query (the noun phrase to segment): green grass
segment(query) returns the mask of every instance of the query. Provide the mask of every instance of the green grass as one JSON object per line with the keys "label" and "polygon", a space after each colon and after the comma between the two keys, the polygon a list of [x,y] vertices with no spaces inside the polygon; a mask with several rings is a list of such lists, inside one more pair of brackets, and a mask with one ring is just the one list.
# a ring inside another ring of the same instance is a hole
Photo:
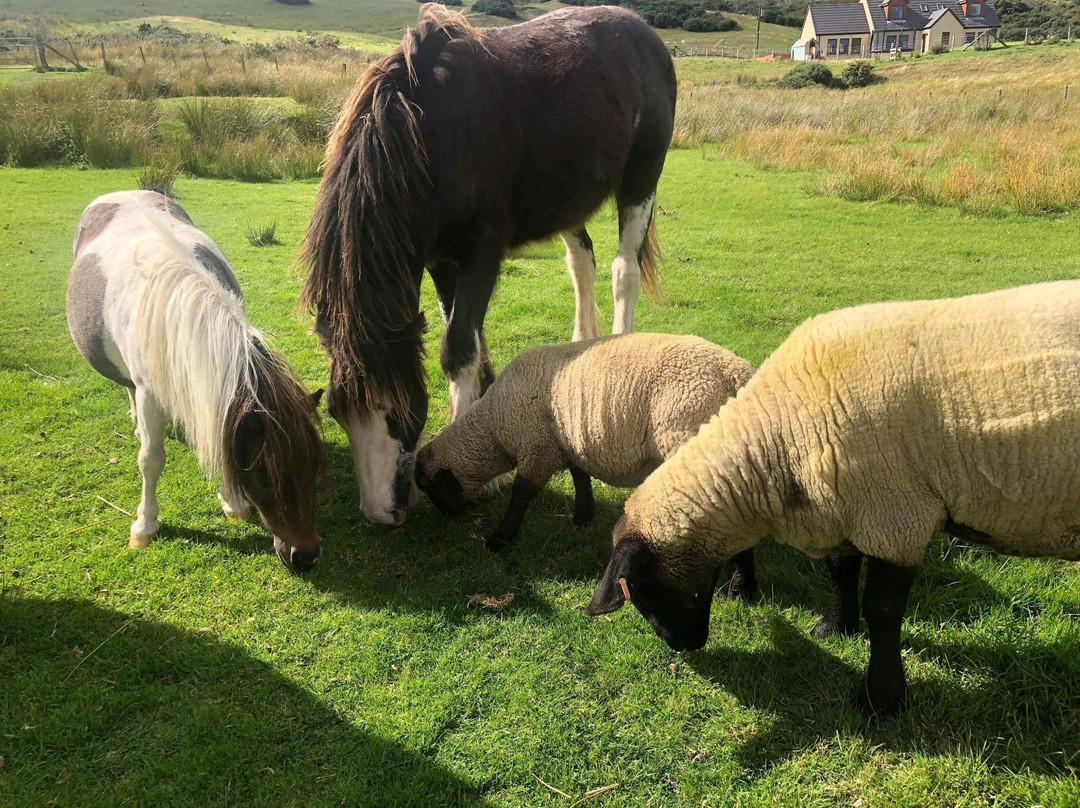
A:
{"label": "green grass", "polygon": [[[789,549],[764,543],[759,555],[763,600],[752,609],[718,598],[706,649],[681,656],[668,650],[632,608],[593,622],[582,616],[625,491],[597,486],[597,522],[585,531],[571,528],[572,487],[561,477],[534,504],[517,545],[502,558],[488,555],[480,540],[506,506],[507,493],[460,519],[444,519],[424,501],[401,529],[374,528],[360,516],[344,434],[327,422],[332,488],[319,516],[326,558],[312,573],[296,578],[283,570],[258,526],[226,522],[190,451],[172,438],[160,492],[164,528],[158,541],[143,552],[126,550],[127,520],[102,500],[132,511],[138,500],[137,450],[123,392],[86,367],[65,333],[64,286],[75,222],[94,195],[135,185],[132,171],[0,170],[0,503],[0,805],[183,805],[564,806],[537,778],[574,796],[617,782],[587,806],[1075,806],[1080,799],[1076,770],[1080,716],[1080,571],[1065,563],[1004,558],[956,543],[934,542],[915,586],[903,634],[912,708],[897,721],[869,727],[849,703],[869,654],[865,639],[814,641],[807,635],[826,602],[825,571]],[[700,333],[758,363],[808,314],[870,300],[958,294],[1080,274],[1072,218],[966,217],[954,209],[845,202],[804,192],[817,178],[755,169],[706,149],[673,151],[659,192],[665,307],[639,307],[638,330]],[[283,349],[311,387],[326,384],[325,358],[294,307],[302,280],[290,271],[315,192],[313,183],[246,184],[181,178],[181,203],[229,256],[246,291],[249,317]],[[550,242],[510,257],[490,312],[488,333],[499,368],[525,346],[569,338],[574,304],[560,249]],[[446,421],[447,387],[437,367],[438,315],[427,283],[433,430]],[[605,208],[591,225],[605,289],[616,231],[613,212]],[[245,238],[249,223],[277,219],[279,246],[252,248]],[[500,615],[468,607],[470,594],[516,595]]]}
{"label": "green grass", "polygon": [[66,0],[0,0],[0,14],[32,14],[43,15],[74,23],[102,23],[130,19],[134,10],[142,18],[176,17],[195,18],[234,28],[257,28],[287,31],[345,31],[399,37],[401,28],[415,21],[419,5],[413,0],[363,0],[362,4],[349,0],[317,0],[306,6],[287,5],[269,0],[229,0],[223,3],[212,0],[146,0],[137,5],[117,3],[112,0],[80,0],[76,3]]}

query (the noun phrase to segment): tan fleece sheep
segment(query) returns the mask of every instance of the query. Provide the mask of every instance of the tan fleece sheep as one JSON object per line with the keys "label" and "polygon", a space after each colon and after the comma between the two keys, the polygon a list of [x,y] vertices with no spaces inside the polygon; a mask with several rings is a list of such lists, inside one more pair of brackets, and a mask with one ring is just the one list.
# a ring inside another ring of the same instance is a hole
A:
{"label": "tan fleece sheep", "polygon": [[[931,536],[939,529],[1013,555],[1080,559],[1080,282],[1068,280],[955,299],[870,305],[833,312],[804,322],[767,360],[743,390],[629,498],[613,536],[614,550],[607,571],[587,610],[590,615],[614,611],[629,597],[666,643],[677,649],[702,647],[708,636],[709,603],[720,564],[768,534],[809,554],[860,553],[869,557],[863,604],[872,653],[859,704],[870,714],[889,715],[900,711],[907,693],[900,653],[900,628],[911,583]],[[858,555],[846,574],[834,579],[834,595],[857,604]]]}
{"label": "tan fleece sheep", "polygon": [[528,349],[513,360],[479,401],[418,452],[416,482],[443,511],[461,512],[491,479],[517,468],[507,514],[486,544],[496,550],[516,536],[527,506],[555,472],[569,467],[575,484],[575,525],[590,522],[594,508],[590,477],[618,486],[635,486],[670,456],[752,376],[753,366],[729,351],[697,337],[654,334],[634,334]]}

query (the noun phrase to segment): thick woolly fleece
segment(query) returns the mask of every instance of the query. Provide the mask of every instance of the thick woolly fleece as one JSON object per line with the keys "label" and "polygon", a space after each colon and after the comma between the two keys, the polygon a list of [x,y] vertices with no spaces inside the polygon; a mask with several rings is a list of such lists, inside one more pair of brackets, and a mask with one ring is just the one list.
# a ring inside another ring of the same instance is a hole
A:
{"label": "thick woolly fleece", "polygon": [[615,486],[636,486],[695,433],[753,374],[753,366],[729,351],[697,337],[639,333],[529,349],[513,360],[478,402],[421,450],[417,460],[420,473],[432,478],[440,469],[449,469],[461,485],[466,499],[473,500],[488,481],[516,467],[518,477],[535,481],[541,486],[555,472],[570,467]]}
{"label": "thick woolly fleece", "polygon": [[918,565],[934,532],[943,528],[1008,554],[1080,559],[1080,281],[1063,281],[953,299],[867,305],[818,316],[799,326],[762,366],[745,388],[628,499],[616,540],[634,534],[656,549],[662,564],[715,564],[751,546],[767,533],[814,556],[854,550],[902,568]]}

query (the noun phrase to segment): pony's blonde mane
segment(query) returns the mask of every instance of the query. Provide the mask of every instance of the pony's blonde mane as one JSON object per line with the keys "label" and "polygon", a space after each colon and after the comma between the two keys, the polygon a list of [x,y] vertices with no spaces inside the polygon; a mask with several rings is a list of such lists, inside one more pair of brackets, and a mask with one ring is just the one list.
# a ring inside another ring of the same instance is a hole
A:
{"label": "pony's blonde mane", "polygon": [[136,315],[136,325],[141,338],[144,365],[152,393],[174,421],[181,425],[206,474],[224,473],[229,463],[225,427],[230,406],[240,393],[258,400],[256,365],[260,353],[273,358],[261,333],[247,322],[241,300],[222,286],[176,237],[156,211],[147,211],[147,219],[156,226],[132,250],[137,270],[146,280]]}

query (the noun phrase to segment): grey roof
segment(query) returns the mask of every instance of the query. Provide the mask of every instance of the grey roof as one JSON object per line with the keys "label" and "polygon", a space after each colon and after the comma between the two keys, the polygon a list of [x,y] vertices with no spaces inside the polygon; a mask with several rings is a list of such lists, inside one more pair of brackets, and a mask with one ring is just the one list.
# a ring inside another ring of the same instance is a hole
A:
{"label": "grey roof", "polygon": [[951,11],[965,28],[998,28],[1001,23],[997,12],[991,2],[981,2],[981,17],[964,17],[958,0],[909,0],[904,20],[886,20],[884,9],[872,0],[868,4],[875,31],[900,31],[921,30],[930,26],[945,13]]}
{"label": "grey roof", "polygon": [[816,35],[870,33],[870,29],[862,3],[841,4],[814,6],[809,6],[809,11]]}

